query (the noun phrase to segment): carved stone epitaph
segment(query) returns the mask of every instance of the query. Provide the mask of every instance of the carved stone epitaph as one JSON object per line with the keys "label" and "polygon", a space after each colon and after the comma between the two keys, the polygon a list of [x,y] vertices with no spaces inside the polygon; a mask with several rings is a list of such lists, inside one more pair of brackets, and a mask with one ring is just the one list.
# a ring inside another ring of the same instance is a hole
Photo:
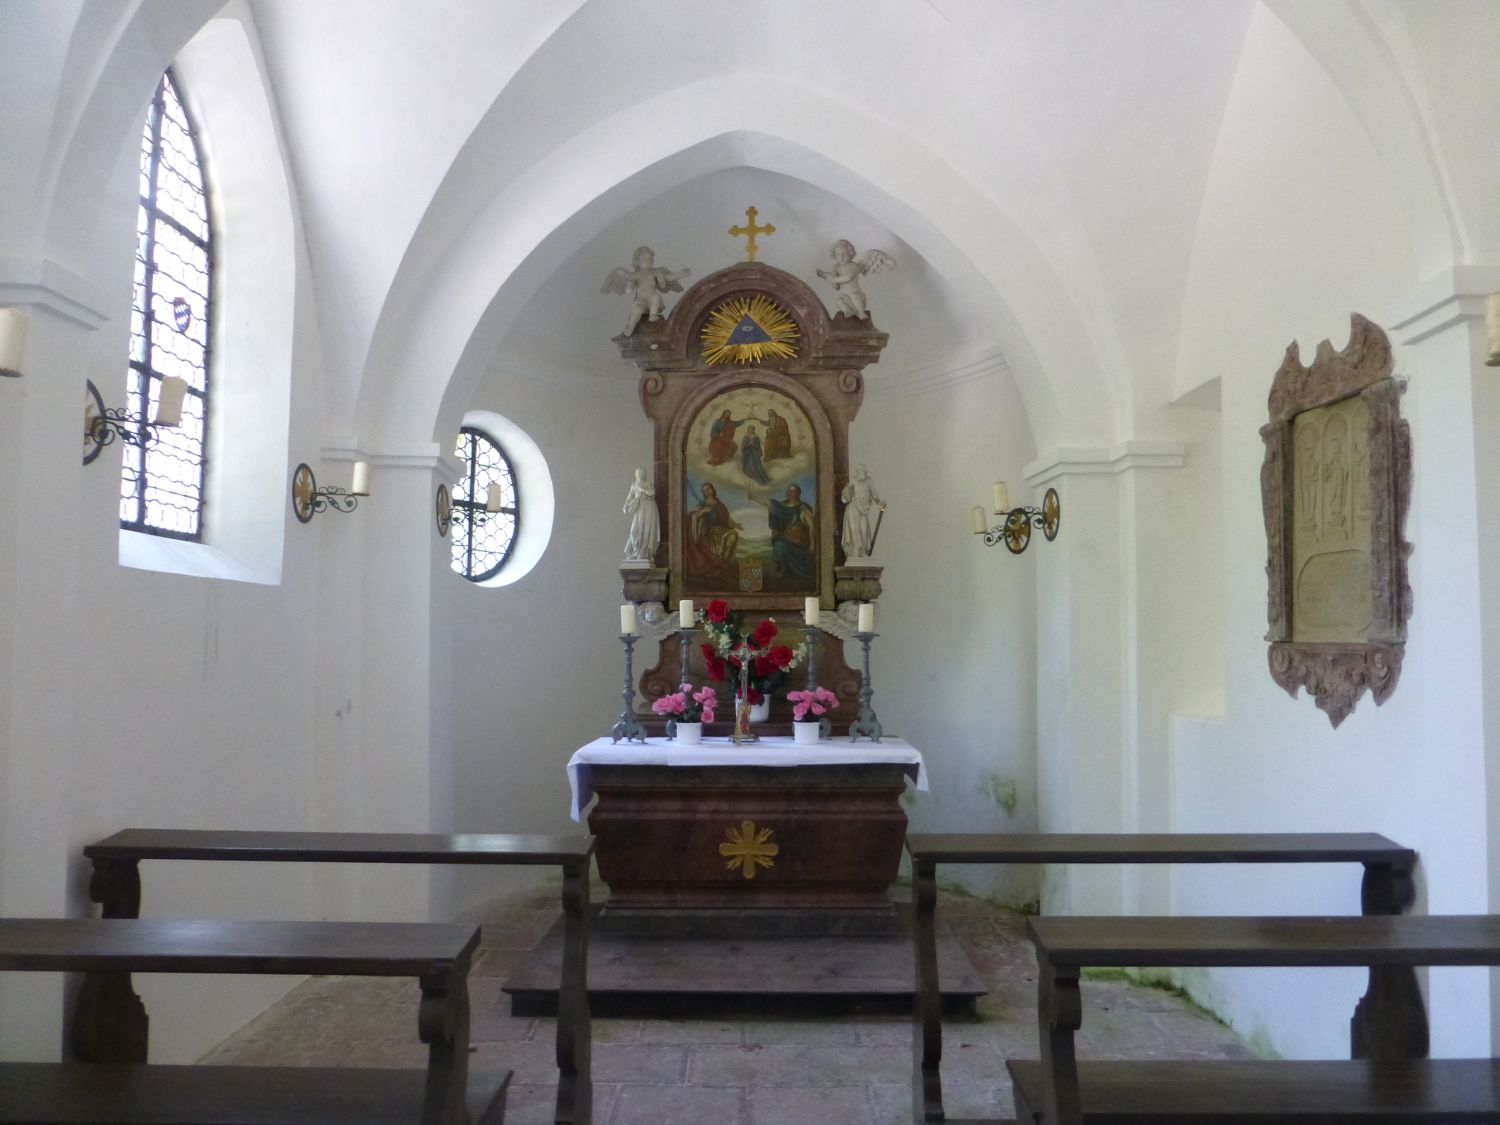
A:
{"label": "carved stone epitaph", "polygon": [[1266,448],[1260,479],[1268,546],[1268,662],[1273,679],[1293,696],[1304,686],[1337,728],[1368,687],[1378,705],[1391,695],[1399,678],[1412,599],[1405,562],[1412,548],[1403,536],[1411,482],[1410,432],[1398,409],[1401,389],[1393,377],[1390,341],[1376,324],[1354,313],[1348,345],[1339,353],[1323,340],[1311,365],[1303,366],[1295,340],[1274,379],[1269,399],[1269,422],[1260,429]]}

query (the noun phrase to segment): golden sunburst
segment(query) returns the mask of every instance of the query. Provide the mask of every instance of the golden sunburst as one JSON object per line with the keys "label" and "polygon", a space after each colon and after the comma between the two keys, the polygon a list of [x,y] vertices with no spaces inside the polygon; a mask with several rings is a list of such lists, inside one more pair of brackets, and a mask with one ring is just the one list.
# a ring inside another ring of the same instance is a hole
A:
{"label": "golden sunburst", "polygon": [[757,363],[769,358],[794,358],[797,354],[794,342],[800,335],[796,322],[779,306],[764,295],[732,298],[714,309],[705,323],[701,333],[704,358],[710,365],[726,363]]}
{"label": "golden sunburst", "polygon": [[745,820],[739,828],[731,827],[725,831],[727,842],[719,844],[719,854],[727,859],[726,868],[733,870],[740,867],[745,879],[753,879],[758,865],[769,868],[774,865],[774,858],[779,852],[779,845],[767,842],[774,831],[769,828],[757,829],[753,821]]}

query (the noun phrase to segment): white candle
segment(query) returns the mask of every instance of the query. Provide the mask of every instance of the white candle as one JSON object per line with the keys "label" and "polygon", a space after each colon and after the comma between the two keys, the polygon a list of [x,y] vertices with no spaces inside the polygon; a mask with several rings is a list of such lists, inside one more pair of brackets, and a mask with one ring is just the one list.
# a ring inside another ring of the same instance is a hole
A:
{"label": "white candle", "polygon": [[997,514],[1009,512],[1011,508],[1007,486],[1004,481],[995,481],[992,486],[994,510]]}
{"label": "white candle", "polygon": [[22,359],[27,331],[27,321],[25,313],[21,309],[5,308],[0,310],[0,376],[13,377],[20,377]]}
{"label": "white candle", "polygon": [[804,603],[804,618],[807,625],[813,627],[818,626],[820,621],[820,602],[818,597],[806,597]]}
{"label": "white candle", "polygon": [[502,502],[502,489],[492,486],[486,491],[485,510],[490,513],[497,513],[501,510]]}
{"label": "white candle", "polygon": [[353,468],[352,481],[350,493],[357,496],[369,496],[369,464],[364,461],[354,461]]}
{"label": "white candle", "polygon": [[632,604],[625,604],[620,607],[620,629],[622,635],[634,635],[637,630],[636,606]]}
{"label": "white candle", "polygon": [[690,629],[695,626],[693,601],[689,599],[682,599],[679,604],[679,623],[681,629]]}
{"label": "white candle", "polygon": [[873,603],[864,603],[859,605],[858,614],[858,633],[875,633],[875,607]]}
{"label": "white candle", "polygon": [[[1500,366],[1500,291],[1488,296],[1486,315],[1487,323],[1489,356],[1486,361],[1486,366]],[[4,359],[0,356],[0,369],[6,366]]]}
{"label": "white candle", "polygon": [[972,529],[974,533],[981,534],[987,530],[987,523],[985,511],[982,506],[974,506],[971,511]]}
{"label": "white candle", "polygon": [[187,384],[183,377],[169,376],[161,380],[157,410],[154,425],[164,427],[176,427],[180,423]]}

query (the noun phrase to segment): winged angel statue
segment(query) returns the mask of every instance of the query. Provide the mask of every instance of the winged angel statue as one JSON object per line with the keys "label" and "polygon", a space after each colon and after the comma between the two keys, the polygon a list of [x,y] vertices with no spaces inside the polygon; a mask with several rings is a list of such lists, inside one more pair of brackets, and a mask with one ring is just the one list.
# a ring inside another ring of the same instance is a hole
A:
{"label": "winged angel statue", "polygon": [[842,311],[856,318],[865,318],[867,310],[866,296],[859,282],[860,275],[896,267],[896,261],[884,251],[872,249],[857,257],[852,243],[844,238],[832,243],[830,251],[834,266],[816,271],[818,276],[832,282]]}
{"label": "winged angel statue", "polygon": [[641,246],[633,253],[631,270],[621,267],[610,271],[601,288],[601,293],[630,294],[633,299],[631,312],[623,333],[626,337],[632,334],[642,316],[649,314],[651,319],[662,319],[665,307],[664,294],[668,292],[683,292],[680,281],[689,275],[690,270],[675,271],[654,267],[654,253],[649,246]]}

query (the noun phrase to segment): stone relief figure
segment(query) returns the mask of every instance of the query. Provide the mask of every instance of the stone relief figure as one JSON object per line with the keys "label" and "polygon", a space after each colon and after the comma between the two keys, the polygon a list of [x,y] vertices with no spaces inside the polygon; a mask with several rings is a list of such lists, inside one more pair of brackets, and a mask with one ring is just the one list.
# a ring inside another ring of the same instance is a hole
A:
{"label": "stone relief figure", "polygon": [[1330,529],[1337,528],[1347,537],[1348,531],[1347,514],[1349,471],[1345,442],[1347,423],[1342,417],[1336,416],[1330,419],[1325,430],[1325,454],[1323,474],[1326,523]]}
{"label": "stone relief figure", "polygon": [[852,242],[841,238],[832,244],[829,252],[833,262],[832,268],[816,270],[818,276],[832,282],[837,295],[841,311],[856,318],[866,317],[867,301],[859,281],[861,275],[895,267],[896,261],[883,251],[874,248],[857,257]]}
{"label": "stone relief figure", "polygon": [[868,560],[872,552],[880,514],[885,510],[885,503],[878,495],[865,465],[859,464],[853,477],[842,490],[841,499],[845,505],[841,535],[841,541],[847,561]]}
{"label": "stone relief figure", "polygon": [[660,542],[660,519],[653,488],[646,478],[645,470],[637,467],[623,507],[623,513],[631,517],[628,536],[624,551],[625,560],[635,562],[651,563]]}
{"label": "stone relief figure", "polygon": [[649,246],[641,246],[634,253],[630,271],[621,267],[610,271],[601,288],[602,293],[632,295],[632,309],[622,335],[628,336],[632,334],[642,316],[649,315],[652,320],[663,319],[665,306],[665,293],[683,291],[679,281],[689,275],[690,270],[674,271],[654,266],[654,253]]}
{"label": "stone relief figure", "polygon": [[1370,492],[1368,446],[1369,408],[1361,401],[1353,409],[1351,425],[1352,470],[1355,495],[1354,516],[1357,521],[1370,522],[1373,517]]}
{"label": "stone relief figure", "polygon": [[1320,470],[1319,446],[1321,430],[1315,423],[1299,423],[1298,429],[1296,462],[1297,500],[1299,511],[1299,525],[1316,533],[1319,528]]}

